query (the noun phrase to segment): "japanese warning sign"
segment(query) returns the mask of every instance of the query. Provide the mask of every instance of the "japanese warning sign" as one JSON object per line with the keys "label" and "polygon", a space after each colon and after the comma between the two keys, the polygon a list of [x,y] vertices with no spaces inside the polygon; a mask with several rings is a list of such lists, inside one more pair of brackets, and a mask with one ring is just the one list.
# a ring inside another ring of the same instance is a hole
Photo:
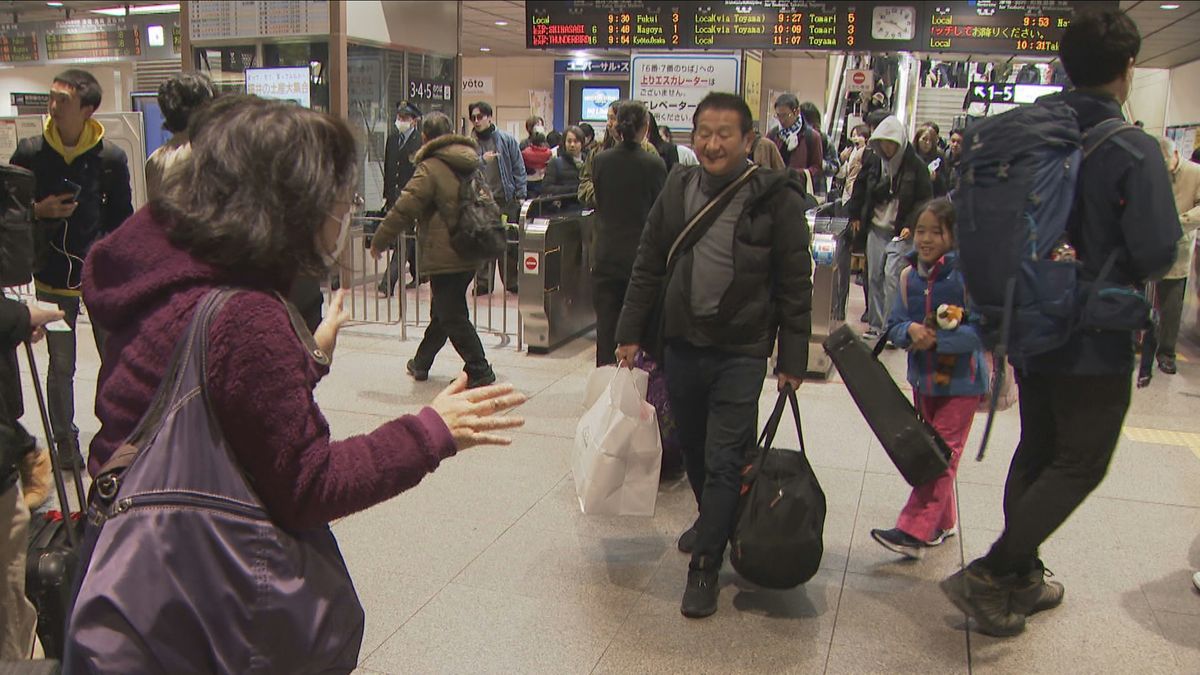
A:
{"label": "japanese warning sign", "polygon": [[632,57],[631,76],[631,98],[645,103],[660,125],[666,125],[676,128],[690,128],[697,104],[709,93],[714,91],[735,93],[739,91],[740,60],[737,56],[636,55]]}

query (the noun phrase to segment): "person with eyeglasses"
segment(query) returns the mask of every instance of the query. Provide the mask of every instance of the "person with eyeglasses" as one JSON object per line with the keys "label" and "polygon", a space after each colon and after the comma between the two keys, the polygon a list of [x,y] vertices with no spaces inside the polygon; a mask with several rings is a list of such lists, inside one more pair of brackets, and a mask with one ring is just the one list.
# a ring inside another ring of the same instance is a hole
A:
{"label": "person with eyeglasses", "polygon": [[820,182],[823,175],[823,143],[819,132],[805,121],[798,98],[792,94],[783,94],[776,100],[774,109],[780,126],[769,133],[767,138],[776,144],[787,167],[801,174],[807,174],[810,190],[814,189]]}
{"label": "person with eyeglasses", "polygon": [[[485,179],[502,213],[506,215],[509,223],[516,223],[519,218],[520,204],[527,196],[527,174],[519,143],[512,135],[498,129],[493,121],[493,108],[489,103],[481,101],[470,104],[468,117],[472,123],[472,136],[478,144],[478,152]],[[475,281],[476,295],[490,294],[495,266],[495,261],[485,263]],[[509,292],[517,292],[516,255],[510,255],[506,265],[501,268],[501,280]]]}

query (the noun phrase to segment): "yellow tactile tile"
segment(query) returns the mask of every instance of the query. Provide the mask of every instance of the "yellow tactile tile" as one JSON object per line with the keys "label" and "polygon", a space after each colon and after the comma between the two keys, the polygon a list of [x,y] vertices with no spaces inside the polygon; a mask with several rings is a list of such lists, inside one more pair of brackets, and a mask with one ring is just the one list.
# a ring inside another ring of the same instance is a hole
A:
{"label": "yellow tactile tile", "polygon": [[1132,427],[1124,427],[1124,434],[1131,441],[1165,445],[1181,446],[1195,449],[1200,448],[1200,433],[1184,432]]}

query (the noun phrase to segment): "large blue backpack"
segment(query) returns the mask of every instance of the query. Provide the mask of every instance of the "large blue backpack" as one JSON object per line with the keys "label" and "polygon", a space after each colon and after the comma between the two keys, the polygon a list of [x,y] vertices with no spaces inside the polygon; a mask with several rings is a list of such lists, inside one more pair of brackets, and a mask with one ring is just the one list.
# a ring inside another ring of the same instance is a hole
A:
{"label": "large blue backpack", "polygon": [[[1058,100],[1020,108],[977,122],[966,131],[959,183],[953,197],[957,212],[960,268],[969,291],[971,319],[987,348],[992,349],[1000,365],[1007,356],[1018,366],[1031,357],[1062,347],[1078,328],[1083,297],[1079,262],[1054,258],[1053,251],[1069,239],[1081,165],[1094,150],[1117,134],[1137,128],[1119,119],[1105,120],[1081,134],[1075,110]],[[980,452],[981,457],[992,422],[990,417]],[[1113,267],[1110,260],[1101,276]],[[1003,383],[994,381],[997,392]]]}

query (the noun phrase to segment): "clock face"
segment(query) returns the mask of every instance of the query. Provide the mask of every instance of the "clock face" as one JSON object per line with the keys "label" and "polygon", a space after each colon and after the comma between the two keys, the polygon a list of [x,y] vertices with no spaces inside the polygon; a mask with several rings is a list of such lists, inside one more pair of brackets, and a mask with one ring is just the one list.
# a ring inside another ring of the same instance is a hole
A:
{"label": "clock face", "polygon": [[879,40],[910,40],[914,38],[916,30],[916,12],[913,6],[875,6],[873,9],[871,29],[872,38]]}

